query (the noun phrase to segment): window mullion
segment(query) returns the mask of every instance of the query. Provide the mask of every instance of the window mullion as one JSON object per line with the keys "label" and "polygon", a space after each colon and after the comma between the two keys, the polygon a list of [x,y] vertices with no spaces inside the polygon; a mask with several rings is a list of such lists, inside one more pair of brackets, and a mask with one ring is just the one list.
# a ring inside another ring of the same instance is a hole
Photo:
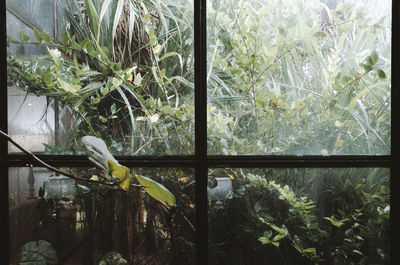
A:
{"label": "window mullion", "polygon": [[207,66],[206,29],[206,0],[198,0],[194,2],[194,46],[195,62],[194,66],[195,76],[195,146],[196,168],[195,172],[196,182],[196,227],[197,231],[196,254],[196,258],[197,264],[207,264],[208,232],[207,190],[207,164],[206,162],[207,156],[207,93],[206,70]]}

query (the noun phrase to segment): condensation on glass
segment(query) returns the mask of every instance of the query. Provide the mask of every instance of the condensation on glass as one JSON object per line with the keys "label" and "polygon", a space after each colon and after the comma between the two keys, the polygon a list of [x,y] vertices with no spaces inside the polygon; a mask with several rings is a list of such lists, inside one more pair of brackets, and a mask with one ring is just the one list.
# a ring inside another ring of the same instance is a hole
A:
{"label": "condensation on glass", "polygon": [[[9,246],[10,264],[20,264],[20,262],[49,262],[57,261],[61,264],[96,264],[109,258],[119,259],[121,265],[125,259],[130,264],[194,264],[195,220],[195,189],[193,169],[166,169],[132,168],[131,173],[151,178],[164,186],[175,196],[177,211],[154,199],[146,193],[132,175],[132,183],[138,185],[130,188],[129,192],[113,187],[103,186],[56,175],[44,168],[36,167],[9,167]],[[60,168],[64,172],[85,178],[91,178],[97,171],[92,168]]]}
{"label": "condensation on glass", "polygon": [[391,1],[361,0],[314,0],[308,1],[294,0],[286,1],[210,0],[207,7],[208,55],[208,153],[230,155],[242,154],[287,155],[390,155],[391,120]]}
{"label": "condensation on glass", "polygon": [[[209,264],[371,264],[390,264],[390,235],[389,231],[390,215],[390,174],[388,168],[356,168],[274,169],[210,169],[208,189]],[[221,187],[221,179],[227,180],[228,185]],[[215,197],[216,190],[221,196]]]}

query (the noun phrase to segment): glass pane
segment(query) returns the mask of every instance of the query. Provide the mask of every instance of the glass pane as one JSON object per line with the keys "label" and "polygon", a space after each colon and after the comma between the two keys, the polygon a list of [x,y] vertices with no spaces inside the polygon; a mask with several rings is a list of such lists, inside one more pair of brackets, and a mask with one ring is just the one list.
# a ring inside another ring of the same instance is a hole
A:
{"label": "glass pane", "polygon": [[[189,169],[160,169],[138,168],[130,169],[136,176],[148,177],[160,184],[167,190],[175,197],[176,204],[170,207],[168,202],[161,202],[155,199],[161,190],[153,187],[153,193],[147,189],[151,185],[141,186],[137,178],[132,178],[132,186],[128,192],[121,189],[74,180],[70,178],[55,175],[44,168],[9,168],[9,204],[10,264],[20,264],[20,262],[38,262],[35,264],[56,264],[56,258],[60,264],[97,264],[111,256],[122,260],[120,264],[194,264],[195,220],[194,192],[195,188],[193,170]],[[100,173],[92,168],[63,168],[62,171],[94,180]],[[36,241],[40,246],[38,252],[29,251],[36,247]],[[129,263],[122,263],[123,258]]]}
{"label": "glass pane", "polygon": [[390,236],[389,231],[390,205],[389,170],[382,168],[346,168],[340,169],[323,168],[319,169],[215,169],[209,171],[209,185],[208,189],[209,205],[209,264],[283,264],[390,264]]}
{"label": "glass pane", "polygon": [[286,1],[278,0],[210,0],[207,11],[208,39],[208,149],[209,154],[326,155],[355,155],[364,154],[377,155],[390,154],[391,88],[391,1],[361,0],[313,0],[309,1],[295,0]]}
{"label": "glass pane", "polygon": [[[81,1],[15,1],[7,1],[8,67],[8,112],[9,134],[20,144],[31,151],[49,154],[80,154],[79,141],[82,136],[92,135],[103,139],[110,148],[111,152],[120,155],[181,155],[194,153],[193,62],[193,4],[190,0],[168,1],[124,1],[105,1],[101,0]],[[20,152],[10,145],[9,152]]]}

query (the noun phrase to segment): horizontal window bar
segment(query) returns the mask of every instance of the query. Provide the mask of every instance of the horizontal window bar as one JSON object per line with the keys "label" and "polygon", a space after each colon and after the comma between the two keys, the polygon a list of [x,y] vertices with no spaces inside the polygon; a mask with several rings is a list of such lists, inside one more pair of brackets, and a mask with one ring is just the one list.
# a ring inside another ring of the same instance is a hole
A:
{"label": "horizontal window bar", "polygon": [[[201,166],[206,167],[244,167],[248,168],[261,167],[354,167],[388,167],[392,166],[392,156],[209,156],[204,160],[199,160],[192,156],[170,156],[156,157],[152,156],[146,157],[132,157],[116,156],[115,158],[122,164],[127,166],[134,167],[197,167]],[[45,155],[36,155],[42,161],[51,165],[61,167],[73,166],[78,167],[89,166],[93,166],[86,156],[73,155],[69,156]],[[27,164],[39,165],[40,164],[28,156],[22,155],[8,155],[5,161],[8,166],[23,166]]]}

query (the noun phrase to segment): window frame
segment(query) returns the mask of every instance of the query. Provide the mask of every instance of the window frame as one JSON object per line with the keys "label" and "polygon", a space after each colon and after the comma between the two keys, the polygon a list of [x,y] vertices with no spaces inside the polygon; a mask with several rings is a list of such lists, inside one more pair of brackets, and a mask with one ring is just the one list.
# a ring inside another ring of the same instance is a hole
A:
{"label": "window frame", "polygon": [[[194,134],[195,140],[195,155],[190,155],[157,157],[153,156],[140,157],[116,156],[120,163],[129,167],[189,167],[195,169],[196,191],[196,226],[197,230],[196,249],[196,258],[197,264],[208,264],[208,219],[207,180],[209,168],[308,168],[381,167],[389,168],[391,176],[390,180],[391,190],[391,234],[396,234],[391,237],[391,257],[392,263],[396,256],[394,250],[395,243],[394,239],[399,233],[398,223],[399,219],[392,213],[397,213],[397,202],[400,198],[398,175],[400,171],[396,165],[399,154],[398,141],[395,136],[391,140],[391,155],[364,155],[324,156],[314,155],[310,156],[266,155],[247,155],[233,156],[207,155],[207,92],[206,85],[207,53],[206,38],[207,34],[206,15],[206,0],[194,0],[194,47],[195,63],[194,67],[195,77],[195,130]],[[8,229],[9,225],[8,218],[8,167],[23,167],[29,165],[39,166],[37,162],[24,155],[8,154],[7,141],[4,137],[0,137],[0,163],[1,211],[3,217],[1,221],[3,230],[1,235],[3,245],[8,246],[9,238]],[[392,94],[392,102],[398,101],[399,73],[399,64],[398,17],[400,13],[398,1],[392,1],[392,78],[391,82]],[[39,155],[40,160],[57,167],[86,167],[90,165],[89,160],[84,156],[72,155],[68,156],[62,155]],[[7,114],[7,88],[6,67],[1,67],[0,72],[0,114],[0,130],[7,132],[8,123]],[[6,34],[6,0],[2,0],[0,4],[0,65],[7,65]],[[397,104],[392,104],[392,118],[391,135],[398,135],[397,124],[394,114],[399,110]],[[8,261],[9,250],[7,246],[1,250],[1,261]]]}

